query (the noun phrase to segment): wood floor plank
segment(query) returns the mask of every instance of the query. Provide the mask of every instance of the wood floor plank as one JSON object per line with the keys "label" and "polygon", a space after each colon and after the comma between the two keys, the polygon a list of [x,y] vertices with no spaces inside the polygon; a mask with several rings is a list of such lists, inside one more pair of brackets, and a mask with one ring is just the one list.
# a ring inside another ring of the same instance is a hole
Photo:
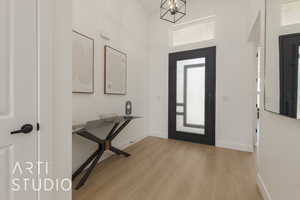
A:
{"label": "wood floor plank", "polygon": [[250,153],[241,152],[197,144],[174,140],[170,140],[152,137],[148,137],[140,142],[126,149],[132,156],[128,158],[124,158],[119,156],[113,156],[102,162],[98,165],[85,185],[78,191],[73,190],[73,200],[179,200],[262,200],[256,185],[255,156]]}

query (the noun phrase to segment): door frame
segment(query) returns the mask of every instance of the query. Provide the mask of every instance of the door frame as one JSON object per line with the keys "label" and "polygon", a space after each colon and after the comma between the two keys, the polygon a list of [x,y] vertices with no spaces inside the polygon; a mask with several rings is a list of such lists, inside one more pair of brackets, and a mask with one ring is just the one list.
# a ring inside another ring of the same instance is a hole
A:
{"label": "door frame", "polygon": [[[39,176],[39,178],[71,178],[72,170],[72,114],[72,104],[69,103],[72,101],[72,69],[71,65],[72,61],[72,45],[71,41],[72,25],[72,0],[37,0],[37,18],[36,22],[37,40],[37,56],[36,61],[38,70],[37,74],[38,82],[37,92],[38,104],[37,118],[41,128],[38,132],[38,151],[37,155],[38,161],[49,162],[48,169],[49,173],[47,177]],[[72,191],[65,192],[63,191],[52,191],[54,192],[39,191],[37,195],[39,200],[72,200]]]}
{"label": "door frame", "polygon": [[[53,81],[52,80],[52,66],[53,60],[52,51],[53,41],[52,37],[53,31],[53,26],[52,17],[54,16],[53,1],[49,0],[37,0],[37,45],[37,65],[38,73],[37,71],[38,84],[37,93],[38,103],[37,120],[40,125],[40,129],[37,134],[38,140],[38,148],[37,161],[52,163],[53,161],[53,139],[52,135],[53,125],[52,119],[53,115],[53,101],[52,97],[54,92],[52,90]],[[38,191],[38,200],[46,199],[47,200],[54,199],[53,193],[41,191]],[[49,165],[49,173],[48,178],[53,178],[53,169],[51,165]],[[45,178],[41,174],[37,176],[42,179]]]}
{"label": "door frame", "polygon": [[[172,53],[169,54],[169,108],[168,112],[169,118],[168,133],[168,137],[174,139],[184,140],[192,142],[213,145],[215,145],[215,127],[216,89],[216,46],[212,46],[214,47],[209,47],[178,52]],[[181,134],[176,132],[176,98],[173,98],[177,96],[176,93],[176,89],[177,71],[176,64],[177,60],[183,60],[188,59],[199,58],[199,56],[210,58],[207,63],[208,67],[206,67],[206,74],[208,77],[205,81],[208,91],[205,92],[205,108],[210,107],[211,112],[205,112],[205,125],[209,128],[205,129],[211,131],[208,133],[206,132],[204,136],[197,134]],[[208,68],[210,70],[208,73]],[[210,80],[212,82],[207,82]]]}

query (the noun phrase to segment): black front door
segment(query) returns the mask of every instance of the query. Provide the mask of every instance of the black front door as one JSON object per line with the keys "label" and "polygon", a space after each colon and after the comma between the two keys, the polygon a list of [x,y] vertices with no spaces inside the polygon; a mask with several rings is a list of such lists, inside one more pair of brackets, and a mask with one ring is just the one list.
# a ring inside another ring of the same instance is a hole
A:
{"label": "black front door", "polygon": [[174,53],[169,54],[169,138],[182,140],[212,145],[215,145],[215,86],[216,54],[216,47],[209,47],[211,48],[206,48]]}

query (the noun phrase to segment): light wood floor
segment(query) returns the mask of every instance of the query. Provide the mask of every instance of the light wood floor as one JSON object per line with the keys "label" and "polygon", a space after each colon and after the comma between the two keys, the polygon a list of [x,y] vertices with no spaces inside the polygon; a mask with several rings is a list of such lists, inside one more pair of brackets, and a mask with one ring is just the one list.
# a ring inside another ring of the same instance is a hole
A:
{"label": "light wood floor", "polygon": [[119,156],[114,156],[100,163],[87,182],[79,191],[73,191],[73,200],[262,200],[256,185],[255,172],[255,159],[253,154],[229,150],[174,140],[169,140],[149,137],[125,150],[133,155],[127,159]]}

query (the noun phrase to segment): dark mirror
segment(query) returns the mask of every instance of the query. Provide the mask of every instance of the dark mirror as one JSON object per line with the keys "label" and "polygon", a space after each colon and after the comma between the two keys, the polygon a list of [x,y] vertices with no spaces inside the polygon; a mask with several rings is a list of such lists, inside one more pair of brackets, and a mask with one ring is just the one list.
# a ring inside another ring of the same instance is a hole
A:
{"label": "dark mirror", "polygon": [[266,0],[266,47],[265,78],[265,109],[269,111],[290,117],[300,119],[300,86],[299,75],[300,31],[300,0]]}

